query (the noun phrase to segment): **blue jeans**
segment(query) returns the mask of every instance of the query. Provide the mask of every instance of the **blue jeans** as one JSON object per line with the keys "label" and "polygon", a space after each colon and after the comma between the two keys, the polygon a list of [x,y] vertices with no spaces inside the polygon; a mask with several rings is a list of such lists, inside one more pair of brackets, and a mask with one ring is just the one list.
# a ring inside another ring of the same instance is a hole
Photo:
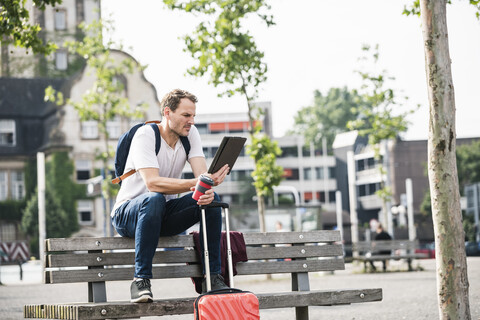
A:
{"label": "blue jeans", "polygon": [[[201,220],[201,212],[191,193],[179,198],[167,201],[162,193],[148,192],[126,202],[116,209],[112,222],[119,235],[126,237],[135,238],[135,278],[152,278],[152,262],[158,243],[159,237],[176,235],[186,230]],[[221,274],[220,243],[222,224],[221,208],[207,208],[206,213],[210,270],[210,274]],[[200,239],[203,247],[203,237],[202,228],[200,225]],[[219,201],[219,197],[215,193],[215,201]]]}

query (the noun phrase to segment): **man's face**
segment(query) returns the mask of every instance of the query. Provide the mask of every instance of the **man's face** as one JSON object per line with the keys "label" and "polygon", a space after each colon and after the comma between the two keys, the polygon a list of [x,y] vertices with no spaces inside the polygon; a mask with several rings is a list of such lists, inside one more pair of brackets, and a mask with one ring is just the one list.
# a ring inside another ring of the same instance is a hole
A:
{"label": "man's face", "polygon": [[188,136],[191,127],[194,123],[194,118],[196,114],[196,108],[195,104],[187,98],[182,98],[175,112],[172,111],[168,108],[165,109],[165,114],[169,120],[169,128],[174,132],[180,136]]}

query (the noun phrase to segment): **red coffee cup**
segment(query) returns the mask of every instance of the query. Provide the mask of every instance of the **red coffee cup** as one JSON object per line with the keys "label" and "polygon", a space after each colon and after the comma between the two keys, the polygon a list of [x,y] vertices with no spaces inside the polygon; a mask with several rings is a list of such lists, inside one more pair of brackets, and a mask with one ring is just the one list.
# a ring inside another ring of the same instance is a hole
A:
{"label": "red coffee cup", "polygon": [[200,175],[196,184],[194,194],[193,192],[192,198],[197,201],[198,201],[200,196],[204,194],[207,190],[211,189],[214,184],[214,181],[209,177],[204,175]]}

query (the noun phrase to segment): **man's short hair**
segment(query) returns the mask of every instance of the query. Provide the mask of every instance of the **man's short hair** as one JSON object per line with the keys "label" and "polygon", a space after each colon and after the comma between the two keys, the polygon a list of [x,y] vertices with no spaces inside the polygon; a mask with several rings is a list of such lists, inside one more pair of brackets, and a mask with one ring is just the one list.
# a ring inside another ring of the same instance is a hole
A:
{"label": "man's short hair", "polygon": [[166,94],[163,98],[161,102],[161,110],[162,116],[164,115],[164,111],[166,107],[169,107],[174,113],[177,108],[179,104],[181,99],[186,98],[193,102],[193,103],[197,103],[198,100],[196,96],[192,94],[185,90],[177,89],[175,89],[170,92]]}

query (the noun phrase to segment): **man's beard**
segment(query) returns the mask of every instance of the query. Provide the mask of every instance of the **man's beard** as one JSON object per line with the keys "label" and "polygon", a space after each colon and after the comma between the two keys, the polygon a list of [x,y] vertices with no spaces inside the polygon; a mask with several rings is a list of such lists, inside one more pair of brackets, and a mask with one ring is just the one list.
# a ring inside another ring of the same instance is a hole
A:
{"label": "man's beard", "polygon": [[[173,129],[171,130],[180,137],[187,137],[189,133],[189,131],[187,131],[186,135],[185,133],[184,135],[183,130],[177,131],[179,130]],[[182,129],[184,129],[187,127],[182,127]]]}

